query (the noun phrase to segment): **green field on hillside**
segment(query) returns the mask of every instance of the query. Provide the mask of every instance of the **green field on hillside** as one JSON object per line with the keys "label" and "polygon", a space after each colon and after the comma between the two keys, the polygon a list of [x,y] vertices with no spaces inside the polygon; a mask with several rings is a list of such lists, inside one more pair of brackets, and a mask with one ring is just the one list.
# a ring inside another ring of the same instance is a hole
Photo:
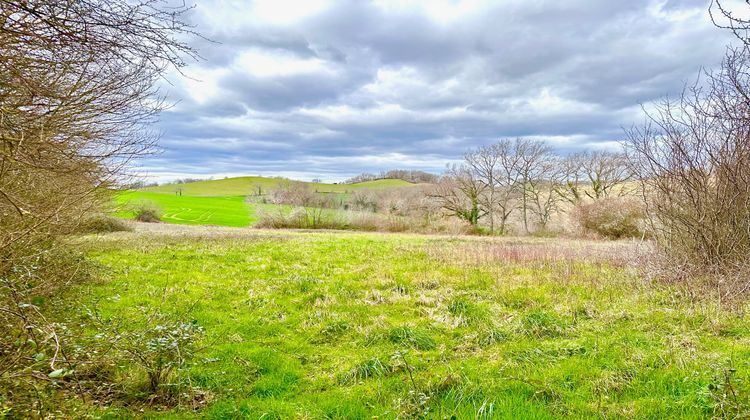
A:
{"label": "green field on hillside", "polygon": [[[200,181],[184,184],[169,184],[137,190],[117,193],[115,199],[117,207],[116,216],[131,219],[135,216],[132,210],[133,205],[144,200],[156,203],[164,212],[162,219],[166,223],[228,226],[233,227],[245,227],[253,225],[258,219],[258,211],[278,212],[290,212],[290,206],[246,202],[246,196],[252,194],[259,185],[265,192],[289,180],[260,177],[238,177],[218,180]],[[307,183],[313,191],[321,193],[335,193],[342,197],[348,192],[365,189],[379,189],[409,187],[416,185],[402,180],[394,179],[384,179],[353,184],[327,184]]]}
{"label": "green field on hillside", "polygon": [[[223,179],[200,181],[183,184],[168,184],[145,188],[141,191],[171,194],[175,194],[178,188],[181,189],[183,195],[202,196],[226,196],[249,195],[254,194],[259,185],[264,192],[281,184],[290,182],[289,180],[264,177],[235,177]],[[380,180],[370,181],[352,184],[333,184],[304,182],[314,191],[325,193],[333,192],[338,193],[344,193],[362,189],[377,189],[414,186],[414,184],[398,179],[382,179]]]}
{"label": "green field on hillside", "polygon": [[[89,255],[102,266],[106,280],[71,289],[68,299],[99,310],[105,319],[127,320],[124,329],[140,325],[144,311],[157,309],[205,328],[197,353],[178,378],[199,390],[205,404],[197,413],[187,401],[168,412],[175,418],[401,418],[705,418],[747,413],[750,388],[750,321],[739,312],[723,311],[710,302],[696,303],[669,286],[647,283],[619,263],[591,262],[592,248],[609,257],[629,255],[628,244],[540,239],[451,239],[422,236],[338,233],[290,233],[157,225],[138,229],[179,229],[175,234],[140,232],[86,238]],[[133,403],[94,410],[93,416],[155,416],[145,404]],[[142,371],[121,362],[115,376],[135,385],[143,379]],[[544,249],[554,245],[564,248],[572,258],[544,260]]]}
{"label": "green field on hillside", "polygon": [[209,225],[237,227],[246,227],[256,221],[256,205],[248,206],[243,196],[208,197],[168,194],[140,191],[128,191],[117,194],[115,199],[118,206],[115,216],[132,219],[134,215],[130,209],[140,201],[150,201],[155,203],[164,211],[162,219],[166,223]]}

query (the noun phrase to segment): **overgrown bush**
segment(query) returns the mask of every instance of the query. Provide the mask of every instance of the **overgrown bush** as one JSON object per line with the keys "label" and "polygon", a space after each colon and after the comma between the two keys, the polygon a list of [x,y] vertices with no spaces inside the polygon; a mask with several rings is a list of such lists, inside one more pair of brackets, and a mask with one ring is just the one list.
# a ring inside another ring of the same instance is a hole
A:
{"label": "overgrown bush", "polygon": [[327,209],[299,207],[288,213],[282,211],[268,212],[261,212],[258,220],[254,226],[258,228],[287,229],[330,229],[345,230],[391,232],[447,233],[456,234],[463,234],[472,233],[467,224],[452,220],[434,220],[430,221],[406,216],[400,216],[366,212],[338,211]]}
{"label": "overgrown bush", "polygon": [[186,6],[167,7],[148,0],[111,0],[103,8],[101,2],[86,1],[64,2],[53,0],[4,0],[0,9],[0,147],[0,349],[0,417],[4,416],[6,401],[10,401],[12,418],[45,418],[66,415],[42,410],[54,402],[50,395],[60,389],[57,382],[75,361],[68,358],[80,344],[66,339],[66,321],[56,317],[69,312],[74,303],[55,296],[55,292],[85,277],[86,267],[75,252],[64,251],[70,244],[63,237],[76,233],[81,221],[111,200],[111,192],[136,158],[150,152],[158,137],[148,128],[161,110],[168,106],[158,92],[158,83],[171,68],[185,66],[184,55],[196,55],[185,42],[192,28],[183,21],[190,8]]}
{"label": "overgrown bush", "polygon": [[140,222],[153,223],[160,222],[163,214],[163,209],[156,203],[149,200],[141,200],[133,202],[128,209],[134,214],[134,219]]}
{"label": "overgrown bush", "polygon": [[127,222],[121,219],[104,214],[94,214],[94,215],[84,218],[79,225],[78,230],[79,233],[105,233],[125,231],[132,231],[133,229]]}
{"label": "overgrown bush", "polygon": [[644,237],[645,212],[642,203],[635,198],[614,197],[605,198],[586,203],[580,204],[574,209],[574,217],[584,235],[590,235],[612,239],[618,239],[630,237]]}
{"label": "overgrown bush", "polygon": [[736,49],[729,49],[719,71],[706,74],[702,84],[686,89],[678,100],[664,100],[650,108],[645,125],[635,127],[628,132],[628,158],[642,184],[651,229],[670,270],[675,272],[674,278],[693,287],[704,274],[715,280],[713,289],[724,295],[746,293],[750,285],[747,280],[750,272],[747,261],[750,249],[750,112],[750,48],[746,45]]}
{"label": "overgrown bush", "polygon": [[337,213],[314,207],[297,207],[287,214],[283,211],[269,212],[261,213],[258,221],[254,226],[260,228],[289,229],[346,229],[347,225],[346,220]]}
{"label": "overgrown bush", "polygon": [[56,303],[55,297],[60,290],[90,279],[90,271],[81,254],[61,246],[55,240],[49,240],[32,247],[6,247],[0,257],[0,344],[0,418],[2,418],[3,405],[8,405],[8,418],[20,418],[33,417],[50,408],[40,396],[44,395],[44,387],[39,387],[39,378],[57,381],[68,373],[75,362],[71,353],[63,350],[67,342],[66,325],[59,322],[51,322],[42,309]]}

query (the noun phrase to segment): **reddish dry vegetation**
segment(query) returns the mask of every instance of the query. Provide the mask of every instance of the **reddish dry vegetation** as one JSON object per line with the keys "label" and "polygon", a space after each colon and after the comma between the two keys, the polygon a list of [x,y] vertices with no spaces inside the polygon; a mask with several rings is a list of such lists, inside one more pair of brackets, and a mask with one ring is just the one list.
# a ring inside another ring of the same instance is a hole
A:
{"label": "reddish dry vegetation", "polygon": [[647,261],[653,252],[653,245],[646,241],[617,241],[605,242],[601,241],[557,239],[553,242],[549,240],[542,240],[529,239],[520,241],[502,240],[479,240],[472,242],[464,242],[459,246],[447,247],[434,243],[427,246],[427,254],[442,261],[465,265],[481,265],[489,263],[579,263],[604,264],[619,267],[632,267],[638,262]]}

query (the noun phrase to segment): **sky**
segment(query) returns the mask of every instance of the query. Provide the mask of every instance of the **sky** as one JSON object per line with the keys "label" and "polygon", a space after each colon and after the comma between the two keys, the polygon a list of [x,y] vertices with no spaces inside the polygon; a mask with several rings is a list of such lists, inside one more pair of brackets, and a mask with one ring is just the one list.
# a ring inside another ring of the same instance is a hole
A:
{"label": "sky", "polygon": [[250,175],[283,176],[304,180],[340,181],[359,173],[395,169],[416,169],[439,173],[469,150],[503,138],[527,137],[545,141],[562,153],[586,149],[616,147],[624,128],[643,121],[641,105],[678,92],[695,80],[701,68],[717,66],[732,36],[711,24],[707,1],[685,0],[493,0],[366,1],[290,0],[230,1],[198,0],[188,19],[211,42],[195,38],[190,41],[204,59],[190,64],[185,77],[173,75],[164,90],[174,106],[163,113],[156,128],[161,132],[160,153],[142,160],[139,169],[150,180],[161,182],[184,177],[217,177]]}

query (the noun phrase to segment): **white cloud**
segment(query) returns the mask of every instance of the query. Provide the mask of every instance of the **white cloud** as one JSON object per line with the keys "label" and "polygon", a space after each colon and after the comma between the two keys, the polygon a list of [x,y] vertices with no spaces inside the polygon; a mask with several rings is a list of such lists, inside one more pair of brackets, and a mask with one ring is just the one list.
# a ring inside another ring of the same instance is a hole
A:
{"label": "white cloud", "polygon": [[236,68],[258,77],[274,77],[308,73],[332,73],[332,70],[328,68],[325,61],[315,58],[301,59],[289,54],[253,49],[240,52],[232,66]]}

